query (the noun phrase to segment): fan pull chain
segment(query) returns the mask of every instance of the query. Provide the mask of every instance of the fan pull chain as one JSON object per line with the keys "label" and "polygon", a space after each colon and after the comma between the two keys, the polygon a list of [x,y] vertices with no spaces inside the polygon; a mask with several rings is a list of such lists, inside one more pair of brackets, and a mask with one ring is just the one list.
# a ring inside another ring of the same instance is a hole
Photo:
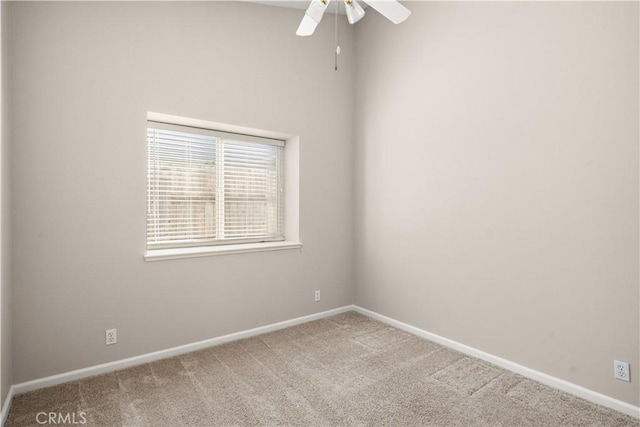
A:
{"label": "fan pull chain", "polygon": [[335,52],[335,71],[339,70],[338,69],[338,56],[340,53],[339,36],[338,15],[338,7],[339,1],[335,1],[335,47],[336,45]]}

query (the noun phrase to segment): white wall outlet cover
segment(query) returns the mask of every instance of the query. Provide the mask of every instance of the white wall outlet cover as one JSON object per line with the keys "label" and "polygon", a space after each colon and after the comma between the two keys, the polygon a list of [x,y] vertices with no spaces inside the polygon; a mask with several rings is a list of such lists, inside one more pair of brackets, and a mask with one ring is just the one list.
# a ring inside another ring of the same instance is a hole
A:
{"label": "white wall outlet cover", "polygon": [[317,303],[318,300],[319,302],[321,298],[320,294],[320,290],[316,290],[315,292],[314,299]]}
{"label": "white wall outlet cover", "polygon": [[111,345],[117,343],[117,330],[115,329],[109,329],[107,330],[106,331],[106,345]]}
{"label": "white wall outlet cover", "polygon": [[617,379],[629,382],[630,380],[629,364],[625,362],[614,360],[614,377]]}

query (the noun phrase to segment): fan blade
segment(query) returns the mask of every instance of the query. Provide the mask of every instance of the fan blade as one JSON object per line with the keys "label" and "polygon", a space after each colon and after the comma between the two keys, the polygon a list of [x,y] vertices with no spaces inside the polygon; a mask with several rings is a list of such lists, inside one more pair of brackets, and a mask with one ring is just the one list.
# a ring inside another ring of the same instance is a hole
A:
{"label": "fan blade", "polygon": [[306,11],[304,16],[296,32],[297,35],[302,36],[307,36],[312,35],[315,29],[322,19],[324,13],[330,0],[313,0],[309,6]]}
{"label": "fan blade", "polygon": [[382,15],[391,21],[395,24],[401,23],[409,17],[411,13],[411,11],[395,0],[364,0],[366,3]]}
{"label": "fan blade", "polygon": [[313,34],[318,23],[305,14],[296,32],[296,35],[301,36],[308,36]]}

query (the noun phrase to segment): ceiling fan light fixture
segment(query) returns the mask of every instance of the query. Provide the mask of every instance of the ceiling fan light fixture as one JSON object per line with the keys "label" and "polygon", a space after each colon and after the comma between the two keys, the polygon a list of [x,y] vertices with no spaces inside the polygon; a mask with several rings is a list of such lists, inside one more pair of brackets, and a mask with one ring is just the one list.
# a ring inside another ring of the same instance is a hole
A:
{"label": "ceiling fan light fixture", "polygon": [[[410,16],[411,11],[404,6],[397,0],[362,0],[383,16],[395,24],[399,24],[405,20]],[[298,36],[307,36],[312,35],[320,22],[327,8],[328,4],[331,0],[311,0],[310,4],[296,33]],[[349,24],[354,24],[360,20],[365,14],[364,9],[358,4],[356,0],[344,0],[347,16]],[[336,6],[336,20],[338,10]]]}
{"label": "ceiling fan light fixture", "polygon": [[354,0],[345,0],[346,13],[349,24],[354,24],[364,17],[365,12],[361,6]]}

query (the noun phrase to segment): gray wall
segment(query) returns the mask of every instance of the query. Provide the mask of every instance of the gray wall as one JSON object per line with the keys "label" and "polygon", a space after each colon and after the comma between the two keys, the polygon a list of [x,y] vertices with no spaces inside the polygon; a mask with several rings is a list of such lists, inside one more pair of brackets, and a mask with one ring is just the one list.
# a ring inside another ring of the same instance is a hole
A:
{"label": "gray wall", "polygon": [[1,27],[1,92],[0,173],[0,298],[1,305],[0,332],[0,405],[2,405],[12,383],[12,322],[11,299],[12,290],[11,241],[12,230],[11,225],[11,139],[10,107],[9,36],[9,1],[0,1]]}
{"label": "gray wall", "polygon": [[[639,309],[638,196],[639,86],[638,3],[575,2],[559,3],[411,3],[413,14],[405,24],[394,26],[372,13],[357,28],[357,165],[356,204],[357,304],[424,329],[638,406],[639,402]],[[632,384],[613,379],[613,358],[632,363]]]}
{"label": "gray wall", "polygon": [[[342,306],[353,302],[352,157],[354,46],[352,28],[341,28],[343,53],[340,73],[333,72],[333,26],[324,24],[315,38],[294,37],[301,11],[249,4],[212,2],[114,3],[75,2],[57,3],[15,2],[11,9],[12,26],[14,171],[14,379],[16,383],[201,340]],[[300,135],[300,233],[305,252],[290,250],[147,263],[142,259],[145,248],[146,147],[146,111],[152,111],[292,134]],[[105,347],[104,330],[118,327],[118,345]],[[313,302],[313,290],[322,290],[322,302]]]}

